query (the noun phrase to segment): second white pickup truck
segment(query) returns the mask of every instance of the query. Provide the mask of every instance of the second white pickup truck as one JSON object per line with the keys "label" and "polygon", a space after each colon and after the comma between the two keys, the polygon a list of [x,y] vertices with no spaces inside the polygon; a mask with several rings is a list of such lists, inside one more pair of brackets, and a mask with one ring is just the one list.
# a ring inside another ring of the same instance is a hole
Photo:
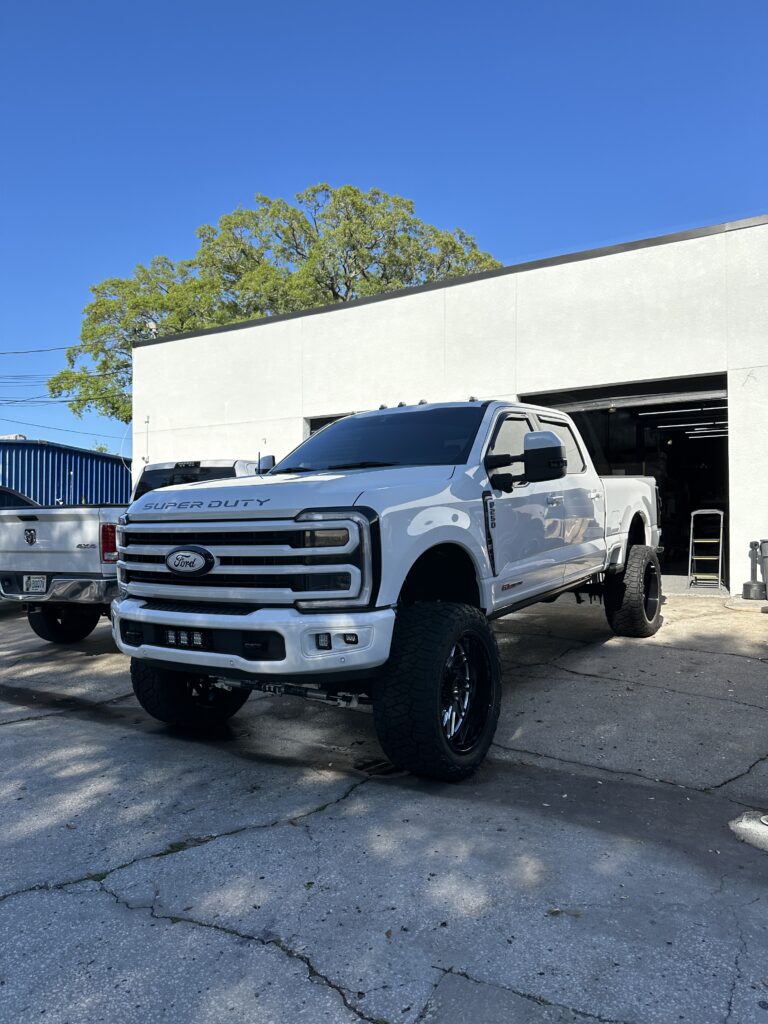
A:
{"label": "second white pickup truck", "polygon": [[554,409],[499,402],[469,402],[388,409],[346,417],[314,434],[265,476],[155,491],[132,503],[118,531],[120,597],[113,605],[113,630],[118,647],[132,658],[133,687],[142,706],[158,720],[194,728],[224,721],[240,708],[252,690],[301,695],[340,704],[371,703],[380,744],[393,763],[415,773],[453,781],[471,773],[486,755],[496,728],[501,700],[501,668],[490,619],[573,590],[602,598],[612,630],[625,636],[650,637],[660,626],[661,588],[657,492],[652,478],[599,478],[572,420]]}
{"label": "second white pickup truck", "polygon": [[[108,614],[111,601],[117,594],[117,564],[116,530],[119,517],[125,510],[125,505],[78,506],[42,506],[7,491],[0,512],[0,598],[24,604],[32,630],[45,641],[62,644],[80,642],[93,631],[102,616]],[[134,489],[134,501],[156,488],[202,480],[212,480],[258,473],[258,462],[242,460],[210,460],[206,461],[166,463],[145,466]]]}

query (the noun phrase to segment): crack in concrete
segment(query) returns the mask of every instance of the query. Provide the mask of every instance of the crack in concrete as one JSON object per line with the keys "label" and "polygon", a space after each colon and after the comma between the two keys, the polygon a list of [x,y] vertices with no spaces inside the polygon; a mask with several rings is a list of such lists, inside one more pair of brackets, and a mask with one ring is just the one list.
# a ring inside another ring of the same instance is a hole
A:
{"label": "crack in concrete", "polygon": [[748,768],[732,777],[727,779],[722,782],[707,788],[712,790],[716,790],[735,782],[747,776],[759,765],[763,762],[768,760],[768,754],[766,755],[762,755],[755,760]]}
{"label": "crack in concrete", "polygon": [[0,721],[0,727],[33,721],[37,721],[53,717],[61,716],[66,713],[64,709],[57,711],[52,711],[37,715],[30,715],[18,718]]}
{"label": "crack in concrete", "polygon": [[345,801],[353,792],[371,780],[367,778],[355,780],[340,796],[302,813],[283,818],[279,818],[260,824],[243,825],[229,831],[193,837],[171,842],[161,850],[138,856],[101,872],[91,872],[81,877],[46,883],[40,883],[0,895],[0,904],[14,896],[20,896],[40,891],[59,891],[67,887],[89,881],[101,883],[104,879],[117,872],[142,863],[174,855],[196,847],[205,845],[218,839],[227,838],[247,832],[278,827],[282,825],[302,824],[306,827],[307,819]]}
{"label": "crack in concrete", "polygon": [[[88,709],[94,709],[109,705],[116,704],[134,695],[132,690],[117,696],[99,701],[89,701],[79,697],[62,695],[60,699],[61,707],[38,715],[29,715],[22,718],[10,719],[6,721],[0,721],[0,727],[18,724],[22,722],[35,721],[65,715],[72,712],[82,711],[84,707]],[[38,705],[17,700],[16,706],[24,707],[32,710],[37,706],[45,707],[51,704],[45,700]],[[6,689],[6,694],[13,688],[3,688],[0,683],[0,699],[3,699],[3,690]],[[13,690],[14,695],[22,695],[23,691]],[[41,691],[29,691],[33,693]]]}
{"label": "crack in concrete", "polygon": [[[630,776],[642,779],[650,785],[662,785],[704,796],[710,795],[711,791],[727,783],[720,784],[699,789],[699,788],[678,783],[669,780],[648,776],[632,769],[617,769],[570,759],[555,757],[523,748],[510,747],[495,741],[491,745],[512,754],[521,754],[544,759],[558,763],[572,765],[616,776]],[[742,807],[751,807],[751,806],[726,794],[724,798],[730,802]]]}
{"label": "crack in concrete", "polygon": [[568,667],[558,663],[561,659],[557,658],[547,664],[567,673],[587,678],[591,678],[623,684],[629,687],[643,686],[694,698],[710,700],[735,704],[760,710],[768,715],[768,708],[748,702],[725,697],[718,697],[698,692],[682,691],[675,688],[660,685],[637,679],[628,679],[605,674],[592,673]]}
{"label": "crack in concrete", "polygon": [[661,641],[657,641],[652,645],[659,648],[677,650],[689,653],[700,654],[709,654],[725,658],[736,658],[758,663],[760,662],[760,657],[756,655],[750,655],[720,650],[711,650],[703,648],[688,648],[688,647]]}
{"label": "crack in concrete", "polygon": [[747,946],[745,938],[738,915],[734,910],[732,912],[739,938],[739,948],[737,949],[734,961],[734,974],[729,992],[724,1020],[724,1024],[729,1024],[733,1014],[733,1004],[738,984],[742,977],[740,964],[741,958],[747,951]]}
{"label": "crack in concrete", "polygon": [[[451,967],[450,968],[434,967],[434,969],[442,971],[445,976],[449,974],[463,978],[471,983],[501,990],[510,993],[540,1006],[566,1011],[584,1020],[598,1022],[598,1024],[631,1024],[629,1022],[594,1014],[523,991],[510,986],[502,985],[496,982],[483,981],[472,976],[465,971]],[[429,1006],[429,1001],[416,1022],[426,1019],[423,1015]],[[434,996],[433,991],[430,1002]]]}
{"label": "crack in concrete", "polygon": [[385,1019],[370,1017],[351,1001],[349,990],[320,971],[314,964],[309,955],[293,948],[279,937],[268,938],[241,931],[233,927],[197,919],[188,915],[161,914],[156,908],[157,892],[151,906],[133,906],[100,880],[99,890],[112,897],[116,904],[130,911],[146,910],[154,920],[165,921],[175,924],[181,923],[204,929],[216,931],[247,942],[252,942],[264,948],[271,947],[278,950],[291,959],[299,961],[307,968],[308,980],[312,982],[319,982],[336,993],[340,998],[345,1008],[355,1015],[357,1019],[372,1024],[390,1024]]}

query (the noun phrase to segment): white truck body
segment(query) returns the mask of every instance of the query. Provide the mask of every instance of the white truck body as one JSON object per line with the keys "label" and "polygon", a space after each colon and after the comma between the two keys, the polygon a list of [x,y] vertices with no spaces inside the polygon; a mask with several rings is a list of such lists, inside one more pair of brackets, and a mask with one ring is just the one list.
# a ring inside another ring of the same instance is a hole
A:
{"label": "white truck body", "polygon": [[[121,597],[112,605],[115,641],[125,654],[157,664],[187,668],[249,683],[341,679],[382,666],[388,661],[398,607],[420,566],[443,552],[452,560],[444,584],[435,583],[435,600],[454,600],[459,575],[478,608],[490,618],[592,582],[623,567],[629,542],[657,548],[659,541],[656,488],[652,478],[599,478],[570,417],[553,410],[514,403],[468,403],[477,410],[477,430],[466,457],[449,464],[287,472],[278,466],[274,475],[166,489],[133,502],[118,534]],[[503,429],[522,439],[550,431],[567,435],[568,471],[564,477],[535,483],[521,481],[506,491],[494,485],[497,478],[485,468],[489,451],[498,451]],[[360,414],[353,420],[465,408],[467,402]]]}
{"label": "white truck body", "polygon": [[0,511],[0,592],[5,599],[26,602],[81,602],[107,605],[116,592],[116,553],[103,550],[102,527],[109,524],[115,529],[119,518],[125,510],[123,506],[76,506],[8,509]]}

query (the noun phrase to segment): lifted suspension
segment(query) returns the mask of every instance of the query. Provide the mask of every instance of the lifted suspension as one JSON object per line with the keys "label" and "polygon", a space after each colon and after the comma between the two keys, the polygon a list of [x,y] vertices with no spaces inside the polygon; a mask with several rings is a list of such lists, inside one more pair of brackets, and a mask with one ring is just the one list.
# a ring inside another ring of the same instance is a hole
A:
{"label": "lifted suspension", "polygon": [[[241,685],[245,688],[256,691],[279,696],[293,696],[337,707],[347,707],[370,706],[372,701],[368,695],[343,692],[330,692],[313,685],[284,682],[275,682],[257,679],[243,681]],[[232,688],[232,681],[225,678],[216,678],[217,685]]]}

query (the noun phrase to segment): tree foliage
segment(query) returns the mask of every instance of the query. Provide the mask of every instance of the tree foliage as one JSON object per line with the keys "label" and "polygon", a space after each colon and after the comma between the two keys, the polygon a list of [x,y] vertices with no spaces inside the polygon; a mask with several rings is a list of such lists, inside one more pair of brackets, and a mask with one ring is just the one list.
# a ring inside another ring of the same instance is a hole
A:
{"label": "tree foliage", "polygon": [[494,268],[500,265],[462,230],[443,231],[416,218],[412,201],[375,189],[365,192],[348,185],[336,189],[322,183],[297,194],[295,204],[257,194],[253,208],[240,208],[197,230],[198,248],[193,259],[177,261],[157,256],[145,266],[140,264],[130,278],[110,278],[92,287],[93,300],[85,307],[80,342],[67,351],[68,365],[48,382],[52,396],[65,396],[76,414],[92,409],[127,423],[131,417],[131,349],[136,340],[205,328],[341,302]]}

